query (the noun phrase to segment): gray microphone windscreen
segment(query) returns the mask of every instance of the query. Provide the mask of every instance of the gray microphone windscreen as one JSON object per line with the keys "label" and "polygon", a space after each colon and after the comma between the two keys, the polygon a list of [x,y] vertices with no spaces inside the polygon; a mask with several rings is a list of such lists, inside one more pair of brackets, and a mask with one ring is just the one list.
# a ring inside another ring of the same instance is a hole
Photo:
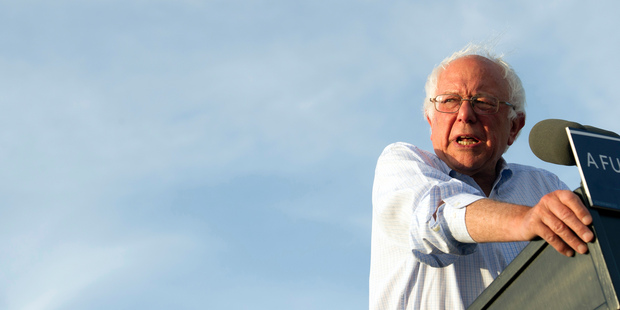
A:
{"label": "gray microphone windscreen", "polygon": [[556,164],[571,166],[576,164],[571,148],[565,128],[567,127],[579,129],[585,129],[585,127],[575,122],[557,119],[547,119],[536,124],[532,129],[529,136],[529,142],[532,152],[539,158],[544,161]]}

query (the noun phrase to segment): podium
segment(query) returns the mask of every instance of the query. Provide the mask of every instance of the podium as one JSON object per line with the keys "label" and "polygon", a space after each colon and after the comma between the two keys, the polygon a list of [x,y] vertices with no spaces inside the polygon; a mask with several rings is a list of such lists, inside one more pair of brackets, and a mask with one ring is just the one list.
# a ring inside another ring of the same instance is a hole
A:
{"label": "podium", "polygon": [[559,253],[543,240],[532,241],[470,306],[467,310],[480,309],[542,309],[546,310],[563,309],[587,310],[592,309],[620,309],[619,297],[620,293],[620,194],[620,139],[573,128],[566,128],[582,181],[582,186],[575,191],[589,209],[593,219],[592,227],[595,237],[594,241],[588,244],[588,253],[567,257]]}

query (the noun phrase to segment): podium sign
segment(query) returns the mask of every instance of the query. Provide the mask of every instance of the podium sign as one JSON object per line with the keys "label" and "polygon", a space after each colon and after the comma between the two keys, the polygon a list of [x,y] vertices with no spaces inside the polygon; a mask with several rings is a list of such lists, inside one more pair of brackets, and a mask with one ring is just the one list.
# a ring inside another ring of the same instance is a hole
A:
{"label": "podium sign", "polygon": [[567,133],[582,180],[582,186],[574,191],[589,209],[593,219],[592,228],[595,238],[588,246],[588,254],[577,254],[573,257],[565,257],[543,240],[532,241],[470,306],[467,310],[514,310],[531,309],[554,310],[587,310],[620,309],[620,232],[620,138],[572,128],[566,128]]}
{"label": "podium sign", "polygon": [[620,211],[620,139],[618,138],[578,129],[566,128],[577,165],[581,176],[582,184],[587,198],[592,207]]}

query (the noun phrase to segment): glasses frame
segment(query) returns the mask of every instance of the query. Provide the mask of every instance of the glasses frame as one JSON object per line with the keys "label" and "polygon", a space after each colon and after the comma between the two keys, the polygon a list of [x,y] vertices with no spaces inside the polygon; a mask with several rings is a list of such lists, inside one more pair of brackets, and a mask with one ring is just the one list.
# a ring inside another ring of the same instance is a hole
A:
{"label": "glasses frame", "polygon": [[[435,110],[441,113],[447,113],[452,114],[457,113],[462,105],[463,101],[469,101],[476,114],[483,115],[491,115],[496,114],[499,110],[500,103],[508,106],[515,109],[515,106],[505,101],[501,101],[493,96],[481,95],[475,95],[467,99],[457,94],[441,94],[429,99],[433,104]],[[497,100],[498,104],[494,112],[488,113],[482,113],[476,110],[476,105],[475,100],[481,97],[489,97]],[[439,101],[436,99],[441,96],[445,96],[447,95],[454,96],[460,98],[458,108],[454,111],[443,111],[439,110],[438,105]]]}

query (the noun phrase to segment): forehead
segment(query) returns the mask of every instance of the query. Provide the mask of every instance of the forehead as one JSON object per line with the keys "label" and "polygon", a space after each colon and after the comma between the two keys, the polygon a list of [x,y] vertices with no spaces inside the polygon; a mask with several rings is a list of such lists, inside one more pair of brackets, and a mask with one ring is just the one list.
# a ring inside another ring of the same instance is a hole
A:
{"label": "forehead", "polygon": [[508,84],[504,76],[504,71],[501,66],[484,57],[475,55],[470,55],[459,58],[450,62],[438,76],[437,87],[438,94],[448,92],[455,92],[464,95],[472,95],[480,93],[487,93],[507,100],[508,92]]}

